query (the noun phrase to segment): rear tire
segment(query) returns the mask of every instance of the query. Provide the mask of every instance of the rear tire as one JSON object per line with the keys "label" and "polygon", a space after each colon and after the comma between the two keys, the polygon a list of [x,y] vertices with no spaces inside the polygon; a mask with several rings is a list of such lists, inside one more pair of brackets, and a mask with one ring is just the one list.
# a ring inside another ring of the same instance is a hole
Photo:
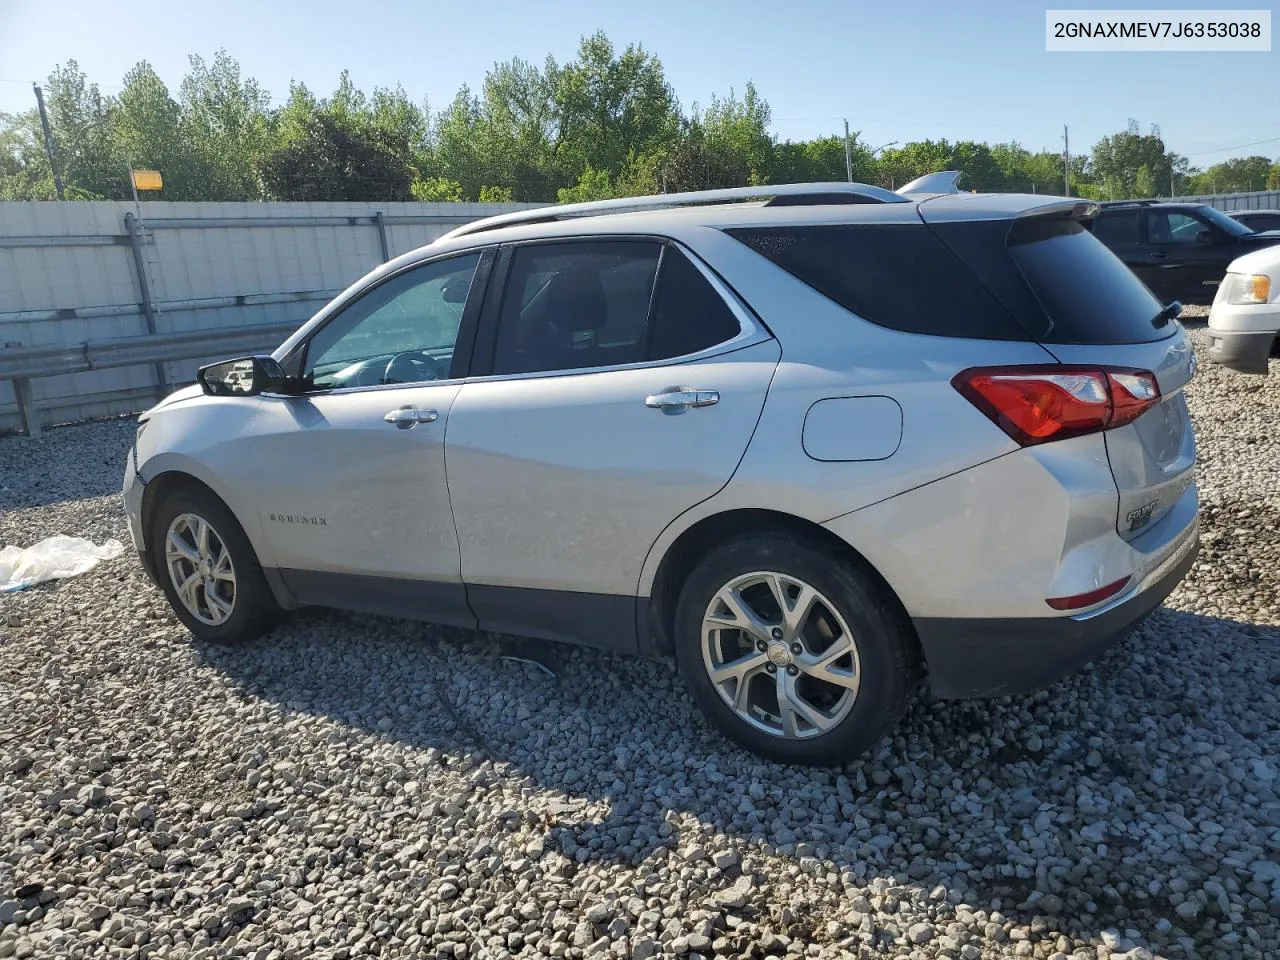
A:
{"label": "rear tire", "polygon": [[176,615],[198,639],[217,644],[244,643],[258,638],[277,622],[281,613],[248,538],[230,510],[211,491],[190,487],[173,492],[157,505],[150,520],[149,543],[160,585]]}
{"label": "rear tire", "polygon": [[825,766],[842,764],[871,748],[899,721],[907,706],[915,674],[915,647],[909,621],[872,571],[835,552],[779,535],[760,534],[733,540],[710,551],[695,567],[681,592],[675,619],[675,648],[679,666],[694,699],[717,728],[748,750],[782,763]]}

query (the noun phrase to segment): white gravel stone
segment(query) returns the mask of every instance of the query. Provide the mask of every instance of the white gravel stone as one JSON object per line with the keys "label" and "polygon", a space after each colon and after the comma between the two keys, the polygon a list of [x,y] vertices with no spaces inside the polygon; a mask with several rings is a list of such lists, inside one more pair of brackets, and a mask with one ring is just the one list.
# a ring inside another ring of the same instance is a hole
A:
{"label": "white gravel stone", "polygon": [[[249,647],[212,648],[191,641],[132,557],[104,563],[89,574],[0,598],[0,957],[381,958],[652,957],[676,952],[828,958],[887,956],[1257,958],[1280,957],[1280,365],[1267,378],[1243,377],[1208,364],[1199,328],[1200,372],[1187,393],[1199,436],[1203,550],[1190,577],[1141,628],[1092,666],[1042,693],[981,703],[921,701],[877,752],[833,772],[782,768],[732,748],[699,718],[672,667],[586,650],[555,650],[556,676],[504,659],[505,639],[357,615],[306,611]],[[122,420],[55,428],[37,440],[0,439],[0,542],[27,544],[54,533],[128,540],[117,489],[134,422]]]}

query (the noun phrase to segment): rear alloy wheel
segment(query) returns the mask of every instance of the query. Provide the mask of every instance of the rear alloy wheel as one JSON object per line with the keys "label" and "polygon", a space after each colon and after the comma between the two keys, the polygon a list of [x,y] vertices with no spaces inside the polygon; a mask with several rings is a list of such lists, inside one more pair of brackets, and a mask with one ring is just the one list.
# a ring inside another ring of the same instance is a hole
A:
{"label": "rear alloy wheel", "polygon": [[162,499],[150,519],[150,549],[158,570],[160,585],[178,618],[199,639],[216,643],[233,643],[254,639],[273,626],[281,613],[246,535],[230,510],[212,492],[188,486]]}
{"label": "rear alloy wheel", "polygon": [[677,656],[695,699],[722,731],[747,748],[781,762],[824,765],[842,763],[873,745],[901,717],[912,680],[910,627],[873,574],[842,557],[780,537],[758,536],[732,542],[710,553],[690,575],[677,610]]}
{"label": "rear alloy wheel", "polygon": [[704,614],[701,641],[703,664],[716,691],[742,721],[772,735],[793,740],[817,736],[832,729],[847,716],[857,698],[861,674],[857,647],[850,629],[831,602],[810,585],[797,578],[773,571],[756,571],[737,577],[715,593]]}

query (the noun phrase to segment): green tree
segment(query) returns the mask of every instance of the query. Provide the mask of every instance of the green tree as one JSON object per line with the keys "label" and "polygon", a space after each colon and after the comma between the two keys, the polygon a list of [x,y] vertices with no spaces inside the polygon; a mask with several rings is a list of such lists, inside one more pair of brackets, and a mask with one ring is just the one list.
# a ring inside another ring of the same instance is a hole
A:
{"label": "green tree", "polygon": [[581,175],[577,183],[571,187],[560,188],[557,192],[557,203],[577,203],[614,198],[615,194],[607,171],[588,168]]}
{"label": "green tree", "polygon": [[552,98],[555,135],[551,141],[554,160],[562,174],[592,168],[617,176],[629,156],[658,152],[673,146],[681,128],[681,116],[678,102],[658,58],[637,45],[628,45],[620,54],[602,31],[581,39],[576,58],[559,67],[549,58],[544,73]]}
{"label": "green tree", "polygon": [[1187,192],[1194,194],[1247,192],[1266,189],[1270,176],[1272,164],[1268,157],[1254,156],[1235,158],[1212,166],[1190,177],[1187,186]]}
{"label": "green tree", "polygon": [[[125,85],[114,106],[111,127],[118,153],[126,167],[160,170],[163,178],[163,190],[158,194],[142,193],[145,198],[184,200],[208,199],[206,170],[190,144],[182,135],[181,109],[149,63],[141,61],[125,75]],[[125,172],[123,168],[112,192],[116,197],[128,196],[131,192]]]}
{"label": "green tree", "polygon": [[46,101],[61,174],[68,187],[82,191],[86,197],[119,199],[128,195],[126,160],[119,154],[117,139],[111,127],[113,101],[101,94],[97,85],[90,82],[73,59],[50,73],[45,89]]}
{"label": "green tree", "polygon": [[748,81],[743,96],[739,101],[731,88],[728,98],[720,99],[713,95],[705,111],[700,114],[695,105],[693,123],[700,128],[707,150],[716,155],[735,157],[746,163],[749,181],[755,183],[767,183],[774,171],[776,138],[770,133],[771,108],[759,95],[754,85]]}
{"label": "green tree", "polygon": [[1102,196],[1107,199],[1118,199],[1134,196],[1140,169],[1145,165],[1148,170],[1149,186],[1153,193],[1162,193],[1169,190],[1173,172],[1178,169],[1180,158],[1167,150],[1157,126],[1152,126],[1148,134],[1140,134],[1138,122],[1131,120],[1126,131],[1107,136],[1094,145],[1087,170],[1089,179],[1098,186]]}
{"label": "green tree", "polygon": [[276,142],[260,163],[261,179],[272,199],[307,201],[360,200],[409,200],[416,177],[411,161],[411,145],[403,131],[380,126],[363,94],[354,88],[345,70],[335,92],[328,100],[317,100],[303,84],[293,85],[288,102],[279,115]]}
{"label": "green tree", "polygon": [[1141,164],[1136,175],[1131,195],[1138,198],[1149,198],[1155,196],[1155,183],[1151,168],[1146,164]]}
{"label": "green tree", "polygon": [[190,70],[181,85],[180,98],[181,115],[180,134],[193,150],[193,165],[204,182],[204,200],[249,200],[263,197],[257,169],[275,140],[275,125],[270,106],[270,95],[254,80],[241,78],[239,63],[220,49],[210,64],[197,55],[189,57]]}
{"label": "green tree", "polygon": [[507,203],[512,202],[513,196],[511,188],[503,186],[481,186],[478,197],[480,202],[491,203]]}
{"label": "green tree", "polygon": [[457,182],[440,177],[415,180],[412,184],[410,190],[412,199],[422,202],[457,202],[462,200],[462,186]]}
{"label": "green tree", "polygon": [[0,113],[0,200],[19,200],[56,199],[54,180],[40,139],[39,120],[34,110],[17,115]]}

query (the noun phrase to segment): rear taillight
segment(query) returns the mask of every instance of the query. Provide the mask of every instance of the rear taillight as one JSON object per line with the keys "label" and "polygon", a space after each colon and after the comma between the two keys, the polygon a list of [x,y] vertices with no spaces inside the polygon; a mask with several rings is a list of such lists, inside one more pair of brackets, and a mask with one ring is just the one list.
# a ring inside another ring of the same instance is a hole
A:
{"label": "rear taillight", "polygon": [[1125,368],[1049,365],[972,368],[959,373],[951,380],[956,389],[1023,447],[1110,429],[1130,423],[1160,400],[1159,384],[1152,372]]}

